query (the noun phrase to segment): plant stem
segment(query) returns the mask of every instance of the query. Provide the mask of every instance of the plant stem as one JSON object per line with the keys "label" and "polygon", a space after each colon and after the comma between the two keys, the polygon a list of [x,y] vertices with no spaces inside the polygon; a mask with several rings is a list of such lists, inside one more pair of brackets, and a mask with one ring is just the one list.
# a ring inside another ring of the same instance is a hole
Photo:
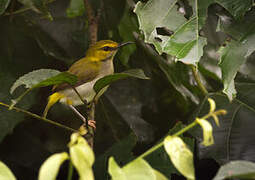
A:
{"label": "plant stem", "polygon": [[[14,107],[12,107],[12,109],[18,112],[21,112],[33,117],[37,119],[41,120],[50,124],[52,124],[58,127],[74,132],[76,132],[78,131],[74,129],[59,123],[53,121],[46,118],[42,117],[38,115],[25,110],[20,108]],[[10,105],[0,102],[0,106],[1,105],[5,107],[10,108]]]}
{"label": "plant stem", "polygon": [[72,180],[73,170],[73,165],[70,159],[69,163],[68,172],[67,180]]}
{"label": "plant stem", "polygon": [[[163,141],[158,144],[154,146],[147,151],[142,154],[135,159],[140,159],[145,157],[162,146],[164,143],[164,141]],[[178,136],[184,133],[195,126],[196,124],[197,126],[197,122],[195,121],[193,122],[187,126],[171,136]]]}
{"label": "plant stem", "polygon": [[9,108],[9,110],[13,110],[11,109],[20,101],[21,101],[22,98],[32,90],[32,88],[27,89],[24,93],[23,93],[16,99],[13,101]]}
{"label": "plant stem", "polygon": [[203,93],[205,96],[206,94],[207,96],[208,92],[203,84],[204,83],[202,83],[197,70],[195,66],[191,65],[192,72],[196,82],[197,82],[197,84],[200,89]]}
{"label": "plant stem", "polygon": [[[90,0],[84,0],[84,5],[86,9],[86,13],[88,21],[89,27],[89,34],[90,46],[97,42],[98,37],[97,35],[98,31],[98,24],[100,13],[99,13],[96,15],[89,1]],[[94,143],[95,130],[91,127],[89,125],[88,130],[90,136],[87,138],[86,138],[88,142],[92,149],[93,149]],[[95,101],[92,101],[91,103],[91,107],[88,113],[88,120],[95,120]]]}

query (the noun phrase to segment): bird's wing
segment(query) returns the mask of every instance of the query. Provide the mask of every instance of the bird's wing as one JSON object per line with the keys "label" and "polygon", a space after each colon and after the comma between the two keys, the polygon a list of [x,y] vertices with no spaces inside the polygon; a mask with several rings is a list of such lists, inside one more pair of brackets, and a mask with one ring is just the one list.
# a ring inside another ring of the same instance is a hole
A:
{"label": "bird's wing", "polygon": [[[77,83],[73,86],[76,87],[84,83],[92,81],[99,73],[99,71],[101,67],[101,63],[99,62],[89,61],[85,59],[81,59],[73,64],[67,72],[77,76],[78,78]],[[58,85],[56,85],[54,86],[52,90],[56,92],[57,91],[63,90],[67,88],[70,88],[70,85],[66,83]]]}

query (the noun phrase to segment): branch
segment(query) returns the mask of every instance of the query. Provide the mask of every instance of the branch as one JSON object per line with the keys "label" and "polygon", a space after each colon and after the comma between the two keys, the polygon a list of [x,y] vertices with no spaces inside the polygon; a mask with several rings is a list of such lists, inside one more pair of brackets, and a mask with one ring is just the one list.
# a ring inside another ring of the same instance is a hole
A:
{"label": "branch", "polygon": [[99,16],[95,16],[95,14],[91,5],[89,2],[89,0],[84,0],[84,4],[86,9],[86,14],[88,19],[89,29],[89,35],[90,45],[94,44],[97,40],[98,24]]}
{"label": "branch", "polygon": [[[20,108],[14,107],[13,106],[11,110],[14,110],[18,112],[21,112],[28,115],[40,120],[41,120],[47,123],[52,124],[58,127],[68,130],[72,132],[78,132],[78,131],[74,129],[64,125],[48,119],[40,116],[36,114],[30,112]],[[11,106],[7,104],[0,102],[0,105],[10,109]]]}
{"label": "branch", "polygon": [[206,94],[207,96],[208,92],[205,87],[201,81],[200,76],[199,76],[197,68],[195,66],[191,65],[193,75],[195,79],[195,81],[196,81],[198,86],[205,96]]}
{"label": "branch", "polygon": [[[100,10],[96,17],[89,0],[84,0],[84,4],[86,9],[86,14],[88,19],[89,29],[89,34],[90,46],[96,42],[97,42],[98,24],[100,13],[101,15]],[[93,149],[94,139],[95,133],[95,129],[89,126],[88,129],[87,138],[86,138],[92,149]],[[92,101],[94,102],[91,102],[91,107],[89,108],[88,115],[88,120],[95,120],[95,106],[96,102]]]}

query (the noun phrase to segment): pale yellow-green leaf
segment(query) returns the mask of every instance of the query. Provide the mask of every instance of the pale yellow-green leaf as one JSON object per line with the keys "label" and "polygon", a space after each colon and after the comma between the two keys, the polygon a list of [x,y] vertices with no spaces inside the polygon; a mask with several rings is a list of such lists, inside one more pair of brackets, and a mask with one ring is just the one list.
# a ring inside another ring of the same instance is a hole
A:
{"label": "pale yellow-green leaf", "polygon": [[163,174],[158,171],[154,169],[154,173],[156,176],[156,180],[168,180]]}
{"label": "pale yellow-green leaf", "polygon": [[214,112],[216,108],[216,105],[214,100],[210,98],[208,98],[208,101],[210,105],[210,112]]}
{"label": "pale yellow-green leaf", "polygon": [[130,163],[123,167],[123,169],[129,180],[139,180],[143,179],[150,180],[155,180],[156,176],[154,173],[154,169],[152,168],[151,167],[145,160],[141,159],[138,159]]}
{"label": "pale yellow-green leaf", "polygon": [[112,156],[109,160],[109,167],[108,171],[110,174],[112,178],[112,180],[144,180],[142,179],[151,180],[167,180],[167,178],[162,174],[156,170],[151,167],[145,160],[141,159],[137,159],[129,163],[125,166],[122,168],[121,169],[115,161],[113,157]]}
{"label": "pale yellow-green leaf", "polygon": [[[88,144],[84,138],[78,135],[74,135],[73,138],[70,143],[70,157],[72,162],[74,166],[77,170],[80,177],[80,180],[93,180],[94,178],[92,167],[93,164],[95,159],[94,154],[91,148]],[[73,141],[77,140],[76,141],[76,142]]]}
{"label": "pale yellow-green leaf", "polygon": [[213,144],[214,142],[213,134],[213,130],[211,124],[206,120],[197,118],[196,120],[202,128],[203,130],[203,140],[202,144],[205,146],[209,146]]}
{"label": "pale yellow-green leaf", "polygon": [[12,172],[4,163],[0,161],[0,180],[16,180],[16,179]]}
{"label": "pale yellow-green leaf", "polygon": [[68,154],[65,152],[61,153],[58,153],[54,154],[47,159],[42,165],[40,168],[39,172],[39,176],[38,179],[41,180],[55,180],[59,171],[60,167],[64,161],[68,159]]}
{"label": "pale yellow-green leaf", "polygon": [[112,180],[127,180],[126,176],[122,169],[120,168],[116,162],[113,157],[111,157],[109,158],[108,171],[112,178]]}
{"label": "pale yellow-green leaf", "polygon": [[218,117],[216,116],[218,115],[212,114],[212,116],[215,122],[218,127],[220,126]]}
{"label": "pale yellow-green leaf", "polygon": [[178,171],[184,176],[189,179],[195,179],[195,174],[193,160],[193,155],[181,138],[177,137],[175,137],[167,136],[164,140],[164,146],[172,162]]}

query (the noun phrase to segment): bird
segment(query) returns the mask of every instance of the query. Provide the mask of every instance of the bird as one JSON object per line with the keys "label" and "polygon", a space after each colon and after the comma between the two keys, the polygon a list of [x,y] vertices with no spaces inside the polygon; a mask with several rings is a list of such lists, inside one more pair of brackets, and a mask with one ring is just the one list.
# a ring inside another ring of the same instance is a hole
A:
{"label": "bird", "polygon": [[[67,71],[69,73],[77,76],[77,80],[76,84],[72,87],[66,83],[58,85],[53,86],[52,90],[53,94],[49,96],[47,104],[43,113],[43,117],[46,118],[49,110],[53,105],[59,101],[61,103],[67,105],[86,123],[86,118],[74,107],[84,104],[83,102],[89,103],[97,99],[107,90],[108,86],[102,89],[97,95],[93,88],[93,87],[97,80],[105,76],[110,75],[114,73],[113,59],[119,48],[134,42],[117,43],[111,40],[100,40],[90,46],[86,53],[84,57],[74,63]],[[95,128],[95,121],[89,119],[88,124]],[[77,95],[77,91],[80,94],[81,98]],[[82,97],[84,101],[81,100]]]}

